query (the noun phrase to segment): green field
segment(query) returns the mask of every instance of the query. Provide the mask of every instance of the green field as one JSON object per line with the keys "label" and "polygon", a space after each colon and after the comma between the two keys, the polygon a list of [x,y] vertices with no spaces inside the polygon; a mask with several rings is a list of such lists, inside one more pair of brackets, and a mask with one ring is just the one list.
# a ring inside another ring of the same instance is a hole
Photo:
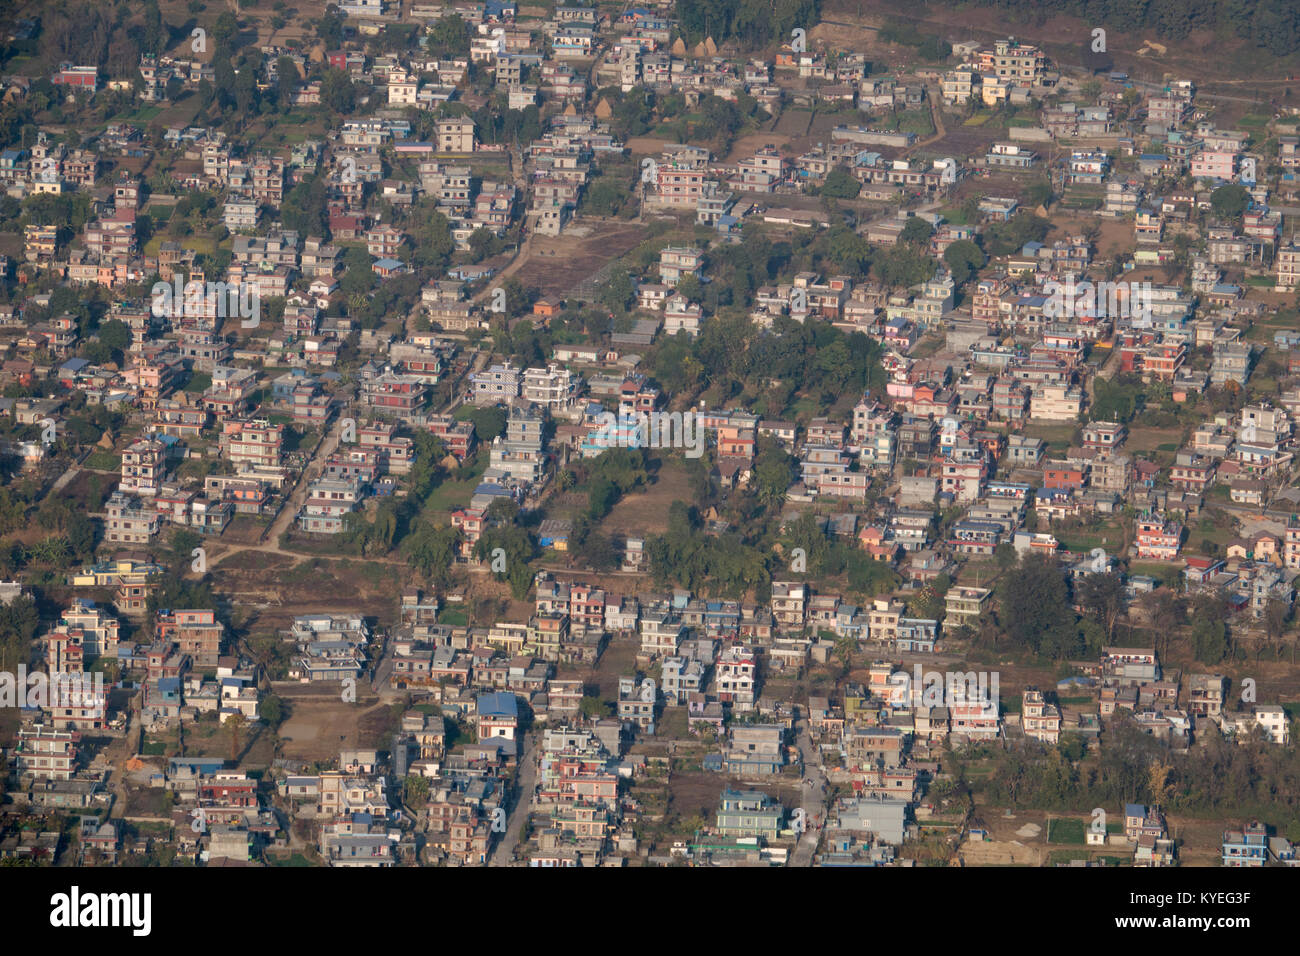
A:
{"label": "green field", "polygon": [[120,469],[121,463],[121,457],[109,453],[100,451],[92,454],[85,460],[85,466],[90,469],[101,471],[116,471]]}
{"label": "green field", "polygon": [[1076,819],[1052,819],[1049,824],[1048,843],[1081,844],[1086,844],[1085,821]]}

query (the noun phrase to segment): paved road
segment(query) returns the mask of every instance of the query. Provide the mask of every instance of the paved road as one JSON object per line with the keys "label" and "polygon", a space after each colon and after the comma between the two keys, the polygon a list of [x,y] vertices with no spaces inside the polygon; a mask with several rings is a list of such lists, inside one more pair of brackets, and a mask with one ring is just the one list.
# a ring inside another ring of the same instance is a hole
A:
{"label": "paved road", "polygon": [[790,859],[789,865],[793,867],[810,867],[826,818],[826,804],[827,780],[822,763],[819,748],[814,746],[809,735],[806,718],[802,718],[796,722],[797,742],[803,762],[802,798],[801,804],[807,829],[799,841]]}
{"label": "paved road", "polygon": [[537,771],[536,749],[537,751],[536,731],[526,737],[524,751],[520,759],[515,798],[515,804],[508,818],[506,829],[489,860],[489,866],[507,866],[512,862],[515,849],[519,843],[519,835],[532,804]]}

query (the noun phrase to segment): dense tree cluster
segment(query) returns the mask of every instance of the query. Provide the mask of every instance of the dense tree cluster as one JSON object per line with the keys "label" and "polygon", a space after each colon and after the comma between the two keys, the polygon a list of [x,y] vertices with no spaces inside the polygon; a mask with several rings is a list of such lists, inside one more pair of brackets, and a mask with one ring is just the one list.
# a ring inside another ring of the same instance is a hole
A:
{"label": "dense tree cluster", "polygon": [[789,42],[792,30],[796,28],[811,29],[819,20],[820,0],[680,0],[676,8],[680,29],[690,42],[697,42],[711,36],[718,44],[731,39],[747,48],[761,47],[773,42]]}
{"label": "dense tree cluster", "polygon": [[1096,759],[1081,760],[1081,743],[1067,735],[1058,747],[1047,749],[1045,756],[1031,748],[995,755],[997,767],[980,794],[985,803],[1015,808],[1112,807],[1131,802],[1160,806],[1165,812],[1248,819],[1254,817],[1277,821],[1279,830],[1293,840],[1300,838],[1300,753],[1294,748],[1272,747],[1252,738],[1243,744],[1211,734],[1202,744],[1182,752],[1148,734],[1129,717],[1120,717],[1108,728]]}
{"label": "dense tree cluster", "polygon": [[[1153,29],[1159,37],[1179,40],[1198,30],[1216,31],[1229,30],[1280,58],[1300,49],[1300,8],[1291,0],[975,0],[976,4],[1004,11],[1008,18],[1027,17],[1040,25],[1051,17],[1063,14],[1079,17],[1090,23],[1106,25],[1108,29],[1131,34]],[[970,0],[942,0],[941,6],[965,6]]]}

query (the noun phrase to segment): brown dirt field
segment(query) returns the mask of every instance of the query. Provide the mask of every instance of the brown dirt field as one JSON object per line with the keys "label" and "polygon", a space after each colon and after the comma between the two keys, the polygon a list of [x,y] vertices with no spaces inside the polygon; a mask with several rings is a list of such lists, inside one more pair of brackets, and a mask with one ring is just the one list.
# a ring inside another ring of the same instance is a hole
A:
{"label": "brown dirt field", "polygon": [[336,758],[341,748],[368,746],[366,739],[373,735],[376,721],[386,721],[390,709],[385,704],[368,707],[363,703],[350,704],[339,701],[305,700],[290,700],[290,717],[280,727],[282,757],[307,761],[318,761]]}
{"label": "brown dirt field", "polygon": [[640,136],[629,138],[626,144],[630,153],[635,156],[656,156],[663,151],[664,147],[672,143],[670,139],[663,137]]}
{"label": "brown dirt field", "polygon": [[727,778],[722,774],[700,771],[674,772],[672,776],[672,784],[671,809],[684,818],[689,818],[702,813],[712,824],[716,818],[722,792],[728,784]]}
{"label": "brown dirt field", "polygon": [[[288,628],[296,616],[312,613],[359,613],[377,619],[381,627],[395,622],[398,596],[406,575],[394,573],[395,565],[369,564],[360,559],[322,562],[308,561],[291,568],[282,567],[283,557],[261,552],[250,552],[247,557],[232,560],[248,561],[248,568],[230,568],[223,564],[211,570],[214,588],[229,596],[234,606],[256,609],[253,620],[259,630]],[[262,557],[275,559],[276,563],[257,561]]]}
{"label": "brown dirt field", "polygon": [[[1067,66],[1079,67],[1083,46],[1094,24],[1068,16],[1045,17],[1040,23],[1029,17],[1019,18],[1010,32],[1004,15],[1000,10],[976,7],[945,7],[926,8],[904,3],[872,3],[870,11],[863,11],[857,0],[836,0],[822,9],[824,19],[849,23],[859,20],[878,27],[888,16],[914,22],[926,32],[939,33],[951,41],[972,39],[987,43],[1013,32],[1019,40],[1041,45],[1053,60]],[[1241,67],[1253,57],[1243,41],[1228,41],[1211,31],[1198,31],[1179,43],[1166,41],[1167,56],[1135,56],[1147,39],[1156,39],[1154,29],[1128,33],[1113,29],[1107,32],[1108,51],[1114,60],[1114,67],[1142,80],[1159,81],[1165,71],[1196,77],[1198,87],[1209,88],[1214,78],[1229,80],[1226,89],[1243,96],[1257,86],[1279,92],[1284,83],[1257,77],[1243,83]],[[841,49],[888,51],[891,67],[901,58],[909,60],[911,51],[874,42],[874,34],[860,28],[822,24],[810,32],[810,40],[827,40]],[[1272,77],[1285,76],[1285,62],[1265,61]]]}
{"label": "brown dirt field", "polygon": [[90,486],[92,479],[98,482],[100,499],[107,499],[117,480],[113,477],[100,473],[82,470],[62,489],[58,497],[79,503],[84,503],[89,496]]}
{"label": "brown dirt field", "polygon": [[647,490],[635,492],[623,498],[602,522],[602,530],[607,533],[630,534],[646,534],[663,533],[667,528],[668,509],[674,501],[692,503],[692,497],[684,466],[679,461],[672,458],[663,458],[657,479]]}
{"label": "brown dirt field", "polygon": [[600,698],[607,700],[616,700],[618,695],[618,681],[620,677],[632,676],[635,666],[635,660],[639,646],[639,639],[635,637],[613,638],[594,669],[583,669],[576,677],[583,680],[588,687],[594,686],[598,689]]}
{"label": "brown dirt field", "polygon": [[622,256],[646,238],[644,224],[592,219],[579,219],[577,225],[591,228],[591,233],[585,236],[570,234],[559,237],[534,237],[530,259],[514,276],[525,286],[538,288],[543,295],[565,295],[612,260]]}
{"label": "brown dirt field", "polygon": [[[784,136],[793,141],[799,141],[808,136],[808,132],[814,118],[813,113],[805,109],[792,109],[784,109],[774,125],[774,132]],[[790,142],[793,148],[799,149],[799,142]]]}
{"label": "brown dirt field", "polygon": [[[231,572],[242,571],[251,571],[260,573],[281,572],[288,570],[294,563],[294,559],[286,555],[248,550],[232,553],[233,548],[212,548],[209,553],[211,561],[221,560],[222,570]],[[223,554],[231,555],[223,558]]]}
{"label": "brown dirt field", "polygon": [[942,138],[927,145],[920,151],[928,155],[966,158],[985,155],[990,144],[996,140],[1007,138],[1007,129],[991,120],[980,126],[963,126],[963,118],[951,113],[944,116],[945,134]]}
{"label": "brown dirt field", "polygon": [[775,132],[757,132],[737,138],[734,142],[733,147],[725,162],[734,163],[754,155],[757,150],[767,145],[772,145],[780,149],[784,148],[790,141],[790,137],[784,134]]}
{"label": "brown dirt field", "polygon": [[[1067,215],[1058,208],[1052,210],[1051,218],[1054,226],[1053,237],[1063,237],[1068,235],[1084,233],[1088,228],[1095,227],[1100,231],[1094,247],[1102,257],[1110,256],[1115,251],[1131,251],[1136,245],[1131,221],[1108,219],[1085,215]],[[1151,270],[1155,273],[1162,274],[1162,270]],[[1132,272],[1126,278],[1133,278]],[[1154,281],[1165,281],[1161,278]]]}
{"label": "brown dirt field", "polygon": [[1221,865],[1221,843],[1224,830],[1241,826],[1246,820],[1208,820],[1171,816],[1167,816],[1166,821],[1174,837],[1184,841],[1179,848],[1179,861],[1182,866],[1208,867]]}
{"label": "brown dirt field", "polygon": [[262,533],[266,526],[264,522],[248,515],[236,515],[221,536],[221,543],[233,545],[248,545],[257,544]]}

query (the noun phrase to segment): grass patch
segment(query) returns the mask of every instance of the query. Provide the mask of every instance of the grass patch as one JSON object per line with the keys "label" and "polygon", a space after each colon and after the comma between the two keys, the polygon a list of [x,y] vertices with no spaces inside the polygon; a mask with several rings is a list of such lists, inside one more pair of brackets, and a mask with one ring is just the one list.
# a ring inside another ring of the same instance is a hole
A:
{"label": "grass patch", "polygon": [[119,471],[121,463],[121,457],[107,452],[99,451],[93,453],[86,459],[85,464],[87,468],[100,471]]}
{"label": "grass patch", "polygon": [[449,479],[437,487],[430,495],[425,504],[426,509],[434,511],[449,512],[469,504],[475,490],[481,481],[482,474],[486,469],[487,461],[480,454],[468,477],[462,480]]}
{"label": "grass patch", "polygon": [[295,853],[287,857],[271,855],[268,854],[267,859],[268,865],[278,867],[295,867],[302,868],[316,866],[301,853]]}
{"label": "grass patch", "polygon": [[1084,821],[1076,819],[1060,819],[1054,818],[1049,822],[1048,843],[1079,844],[1085,844],[1086,840]]}

